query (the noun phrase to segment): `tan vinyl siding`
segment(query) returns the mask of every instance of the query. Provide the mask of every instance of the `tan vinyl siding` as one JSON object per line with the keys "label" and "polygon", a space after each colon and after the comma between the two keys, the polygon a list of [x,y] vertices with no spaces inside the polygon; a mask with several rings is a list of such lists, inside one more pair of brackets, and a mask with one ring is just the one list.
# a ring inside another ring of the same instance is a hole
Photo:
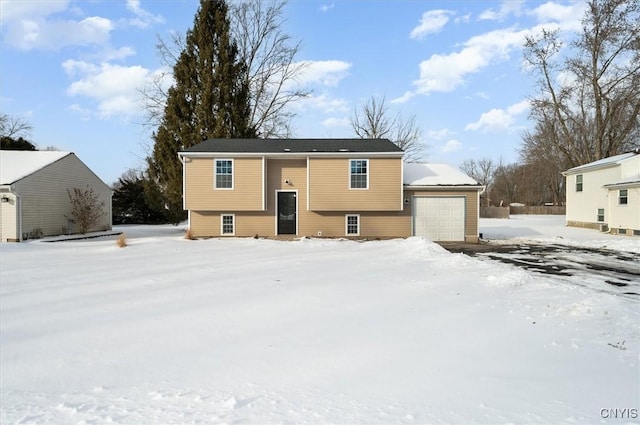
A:
{"label": "tan vinyl siding", "polygon": [[233,165],[233,189],[215,189],[215,159],[232,159],[228,157],[221,157],[215,158],[185,158],[185,208],[194,211],[212,210],[217,211],[256,211],[263,210],[263,161],[262,157],[250,158],[233,158]]}
{"label": "tan vinyl siding", "polygon": [[[360,237],[377,237],[384,238],[409,236],[411,227],[410,215],[399,212],[353,212],[360,215]],[[352,213],[345,213],[331,212],[325,213],[305,212],[302,221],[298,221],[299,228],[298,236],[346,237],[346,215]],[[257,235],[261,237],[271,237],[276,235],[276,221],[275,216],[268,216],[263,213],[245,212],[237,212],[235,216],[235,236],[242,237],[251,237]],[[221,217],[225,212],[199,211],[191,211],[191,232],[196,237],[221,237],[220,229]]]}
{"label": "tan vinyl siding", "polygon": [[111,230],[111,189],[103,182],[83,163],[75,155],[71,154],[14,183],[15,191],[21,198],[22,228],[23,235],[29,236],[41,232],[42,236],[55,235],[67,232],[76,233],[78,228],[66,218],[71,216],[71,208],[69,196],[67,190],[71,191],[75,188],[83,190],[90,186],[99,196],[99,201],[104,203],[103,214],[96,225],[88,231]]}
{"label": "tan vinyl siding", "polygon": [[[355,157],[351,158],[309,158],[310,209],[317,212],[322,211],[397,211],[401,209],[402,160],[398,158],[376,158]],[[350,159],[368,159],[368,189],[350,189]]]}
{"label": "tan vinyl siding", "polygon": [[407,189],[405,192],[405,198],[410,200],[412,196],[449,197],[458,197],[463,196],[466,198],[465,203],[465,240],[469,242],[477,242],[478,238],[478,217],[479,211],[478,198],[478,194],[477,190],[415,190]]}

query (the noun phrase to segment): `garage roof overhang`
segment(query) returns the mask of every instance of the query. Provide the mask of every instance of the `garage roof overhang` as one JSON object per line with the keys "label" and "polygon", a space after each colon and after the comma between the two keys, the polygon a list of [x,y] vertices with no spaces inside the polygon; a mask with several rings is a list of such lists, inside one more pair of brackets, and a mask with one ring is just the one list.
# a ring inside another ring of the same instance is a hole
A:
{"label": "garage roof overhang", "polygon": [[473,190],[477,191],[481,193],[485,191],[485,186],[479,185],[403,185],[404,190],[420,190],[443,191],[469,191]]}

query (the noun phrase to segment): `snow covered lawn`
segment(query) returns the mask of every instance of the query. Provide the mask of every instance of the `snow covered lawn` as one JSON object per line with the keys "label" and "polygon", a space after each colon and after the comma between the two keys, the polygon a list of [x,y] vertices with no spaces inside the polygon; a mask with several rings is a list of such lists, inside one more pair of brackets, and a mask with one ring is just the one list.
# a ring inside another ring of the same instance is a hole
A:
{"label": "snow covered lawn", "polygon": [[359,242],[307,239],[292,242],[246,239],[184,241],[181,228],[170,226],[123,226],[130,246],[117,248],[114,237],[79,241],[2,244],[0,253],[0,422],[4,424],[52,423],[61,424],[362,423],[613,423],[601,417],[614,409],[637,409],[640,398],[639,368],[640,312],[638,301],[564,284],[506,265],[492,264],[449,252],[423,239]]}

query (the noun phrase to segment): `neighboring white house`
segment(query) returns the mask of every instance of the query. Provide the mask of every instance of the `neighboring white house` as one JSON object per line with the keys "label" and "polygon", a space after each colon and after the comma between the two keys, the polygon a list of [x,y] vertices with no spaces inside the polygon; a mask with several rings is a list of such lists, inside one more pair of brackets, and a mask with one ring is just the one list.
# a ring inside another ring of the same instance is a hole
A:
{"label": "neighboring white house", "polygon": [[103,215],[90,231],[110,230],[112,221],[111,202],[111,189],[86,166],[74,153],[53,151],[22,151],[0,150],[0,242],[18,241],[37,237],[73,233],[77,233],[76,227],[71,219],[71,205],[68,192],[75,188],[84,190],[90,187],[99,197],[99,201],[104,202]]}
{"label": "neighboring white house", "polygon": [[635,235],[640,235],[640,149],[636,151],[618,155],[569,169],[562,174],[566,177],[566,218],[568,226],[589,227],[620,234]]}

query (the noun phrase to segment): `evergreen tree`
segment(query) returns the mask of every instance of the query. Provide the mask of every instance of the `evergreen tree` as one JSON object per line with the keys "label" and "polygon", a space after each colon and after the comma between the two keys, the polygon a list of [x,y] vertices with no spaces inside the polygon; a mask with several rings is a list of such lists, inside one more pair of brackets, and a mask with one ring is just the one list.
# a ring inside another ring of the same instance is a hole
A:
{"label": "evergreen tree", "polygon": [[167,218],[163,207],[147,201],[147,197],[145,192],[152,192],[145,187],[147,182],[144,177],[133,171],[128,171],[118,179],[118,181],[113,188],[112,207],[114,224],[155,224],[167,222]]}
{"label": "evergreen tree", "polygon": [[228,7],[224,0],[201,0],[192,28],[186,33],[185,46],[173,69],[175,84],[169,91],[162,121],[154,136],[155,143],[153,153],[149,160],[149,174],[161,188],[172,222],[185,217],[182,207],[182,165],[177,155],[178,152],[210,138],[234,138],[255,137],[256,133],[250,124],[249,93],[246,76],[247,66],[239,60],[238,47],[231,37]]}
{"label": "evergreen tree", "polygon": [[34,144],[26,140],[21,137],[16,138],[5,136],[0,138],[0,148],[3,150],[18,150],[35,151],[37,150]]}

